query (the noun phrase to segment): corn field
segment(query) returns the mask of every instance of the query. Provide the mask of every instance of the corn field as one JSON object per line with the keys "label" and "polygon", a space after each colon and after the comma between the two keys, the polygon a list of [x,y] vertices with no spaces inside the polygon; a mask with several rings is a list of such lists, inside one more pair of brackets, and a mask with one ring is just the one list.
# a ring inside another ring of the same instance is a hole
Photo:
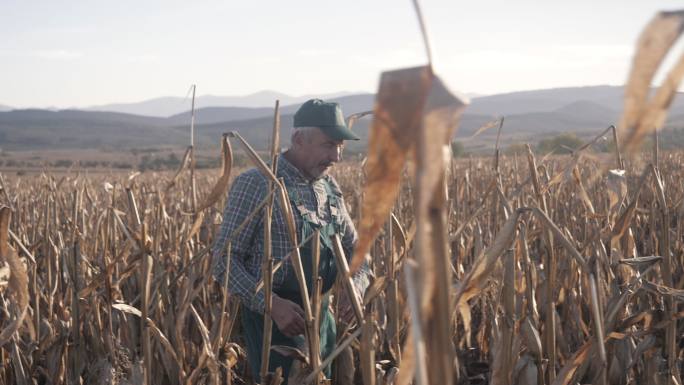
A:
{"label": "corn field", "polygon": [[[450,313],[450,343],[454,346],[453,381],[457,384],[669,383],[671,376],[681,370],[682,334],[684,267],[684,190],[682,168],[684,153],[664,153],[656,163],[650,154],[620,170],[614,158],[583,151],[567,157],[555,156],[537,160],[534,155],[452,161],[448,179],[448,233],[452,283],[458,296]],[[2,199],[12,220],[3,215],[2,319],[0,381],[5,384],[138,383],[152,384],[239,383],[248,378],[239,330],[236,326],[237,306],[210,274],[211,256],[207,253],[220,220],[221,200],[202,215],[193,215],[188,181],[181,178],[169,189],[171,175],[122,175],[94,176],[72,173],[59,177],[49,174],[3,178]],[[400,378],[410,345],[411,308],[417,294],[415,278],[408,274],[414,261],[415,216],[411,184],[404,183],[391,215],[372,247],[374,281],[364,298],[361,331],[347,330],[358,357],[361,384],[390,384],[411,380]],[[358,163],[343,163],[335,171],[356,221],[361,211],[364,176]],[[217,178],[209,172],[197,174],[198,195],[206,196]]]}
{"label": "corn field", "polygon": [[[684,56],[673,66],[659,90],[649,90],[655,72],[684,29],[684,11],[657,13],[637,43],[619,130],[612,126],[566,156],[526,153],[506,157],[500,154],[498,137],[493,157],[450,159],[446,152],[467,102],[451,93],[434,72],[423,21],[416,3],[429,65],[383,72],[377,94],[367,154],[363,161],[342,163],[334,171],[360,235],[352,256],[335,255],[340,273],[333,295],[351,289],[350,275],[370,251],[373,280],[361,301],[354,302],[355,321],[350,325],[338,324],[338,348],[320,361],[315,317],[321,305],[321,292],[305,298],[307,350],[289,349],[297,359],[289,384],[477,384],[681,384],[684,343],[684,239],[684,152],[659,153],[657,135],[654,148],[645,152],[639,147],[644,137],[661,126],[684,73]],[[0,176],[0,384],[250,384],[256,373],[249,373],[239,322],[239,303],[227,292],[227,283],[213,280],[211,250],[232,176],[231,136],[271,183],[272,193],[254,213],[269,221],[271,205],[278,203],[289,216],[287,193],[268,165],[238,134],[221,138],[223,167],[219,177],[212,172],[195,172],[192,143],[176,174],[40,174],[33,176]],[[280,261],[265,260],[263,271],[267,316],[272,273]],[[613,131],[614,154],[594,154],[591,146]],[[277,102],[269,160],[277,156],[279,115]],[[291,259],[297,273],[302,267],[293,226]],[[263,384],[276,385],[283,382],[279,372],[262,374]],[[332,379],[325,378],[321,369],[334,359]],[[368,113],[351,115],[348,125]]]}

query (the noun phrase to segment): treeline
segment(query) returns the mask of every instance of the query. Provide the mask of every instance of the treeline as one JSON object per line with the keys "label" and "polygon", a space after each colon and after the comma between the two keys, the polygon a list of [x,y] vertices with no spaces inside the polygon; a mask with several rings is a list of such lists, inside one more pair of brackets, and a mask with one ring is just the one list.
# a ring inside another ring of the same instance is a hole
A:
{"label": "treeline", "polygon": [[[542,154],[554,153],[555,154],[568,154],[582,145],[587,142],[587,138],[581,138],[574,133],[563,133],[555,136],[543,139],[534,144],[530,143],[531,148],[535,153]],[[676,128],[660,131],[658,134],[658,142],[660,150],[671,150],[684,148],[684,128]],[[609,134],[591,146],[593,150],[599,152],[613,152],[615,147],[612,134]],[[509,155],[527,153],[527,143],[518,142],[520,143],[512,143],[501,147],[503,153]],[[464,142],[455,141],[452,144],[452,152],[455,157],[461,157],[473,154],[465,148]],[[646,149],[653,147],[653,137],[649,137],[644,140],[642,147]]]}
{"label": "treeline", "polygon": [[8,159],[0,159],[0,168],[38,168],[42,167],[57,168],[66,168],[77,167],[89,169],[99,168],[120,169],[129,169],[133,167],[133,164],[125,161],[98,161],[94,160],[78,161],[63,159],[51,160],[51,161],[35,159],[30,160]]}

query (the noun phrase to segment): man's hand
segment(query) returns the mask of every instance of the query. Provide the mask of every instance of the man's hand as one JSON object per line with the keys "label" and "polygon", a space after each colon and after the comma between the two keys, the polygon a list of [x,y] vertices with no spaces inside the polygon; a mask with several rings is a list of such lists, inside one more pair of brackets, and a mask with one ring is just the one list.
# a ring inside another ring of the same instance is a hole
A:
{"label": "man's hand", "polygon": [[[344,323],[349,324],[356,319],[354,310],[347,289],[341,291],[339,295],[338,304],[339,317]],[[359,304],[363,303],[360,295],[359,295],[355,289],[354,292]]]}
{"label": "man's hand", "polygon": [[304,333],[305,329],[304,312],[302,308],[294,302],[281,298],[273,294],[272,301],[271,317],[276,324],[279,330],[285,335],[289,337],[293,337]]}

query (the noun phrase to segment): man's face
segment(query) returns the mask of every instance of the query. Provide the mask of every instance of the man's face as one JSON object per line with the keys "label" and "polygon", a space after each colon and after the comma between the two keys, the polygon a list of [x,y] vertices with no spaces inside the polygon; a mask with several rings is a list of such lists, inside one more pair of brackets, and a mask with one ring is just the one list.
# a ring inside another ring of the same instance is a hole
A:
{"label": "man's face", "polygon": [[308,177],[317,178],[323,175],[329,171],[333,164],[340,161],[344,144],[343,140],[335,140],[329,137],[324,132],[317,128],[309,131],[295,138],[297,146],[298,157],[301,162],[302,170]]}

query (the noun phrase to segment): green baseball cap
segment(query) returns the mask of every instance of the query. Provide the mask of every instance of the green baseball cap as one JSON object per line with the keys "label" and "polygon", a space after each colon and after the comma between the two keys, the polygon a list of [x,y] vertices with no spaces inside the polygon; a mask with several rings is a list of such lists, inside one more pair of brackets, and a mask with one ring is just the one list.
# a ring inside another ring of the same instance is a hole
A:
{"label": "green baseball cap", "polygon": [[319,127],[326,135],[335,140],[359,140],[360,138],[352,131],[347,127],[341,107],[338,103],[330,102],[326,102],[320,99],[312,99],[305,102],[296,112],[294,116],[294,127]]}

